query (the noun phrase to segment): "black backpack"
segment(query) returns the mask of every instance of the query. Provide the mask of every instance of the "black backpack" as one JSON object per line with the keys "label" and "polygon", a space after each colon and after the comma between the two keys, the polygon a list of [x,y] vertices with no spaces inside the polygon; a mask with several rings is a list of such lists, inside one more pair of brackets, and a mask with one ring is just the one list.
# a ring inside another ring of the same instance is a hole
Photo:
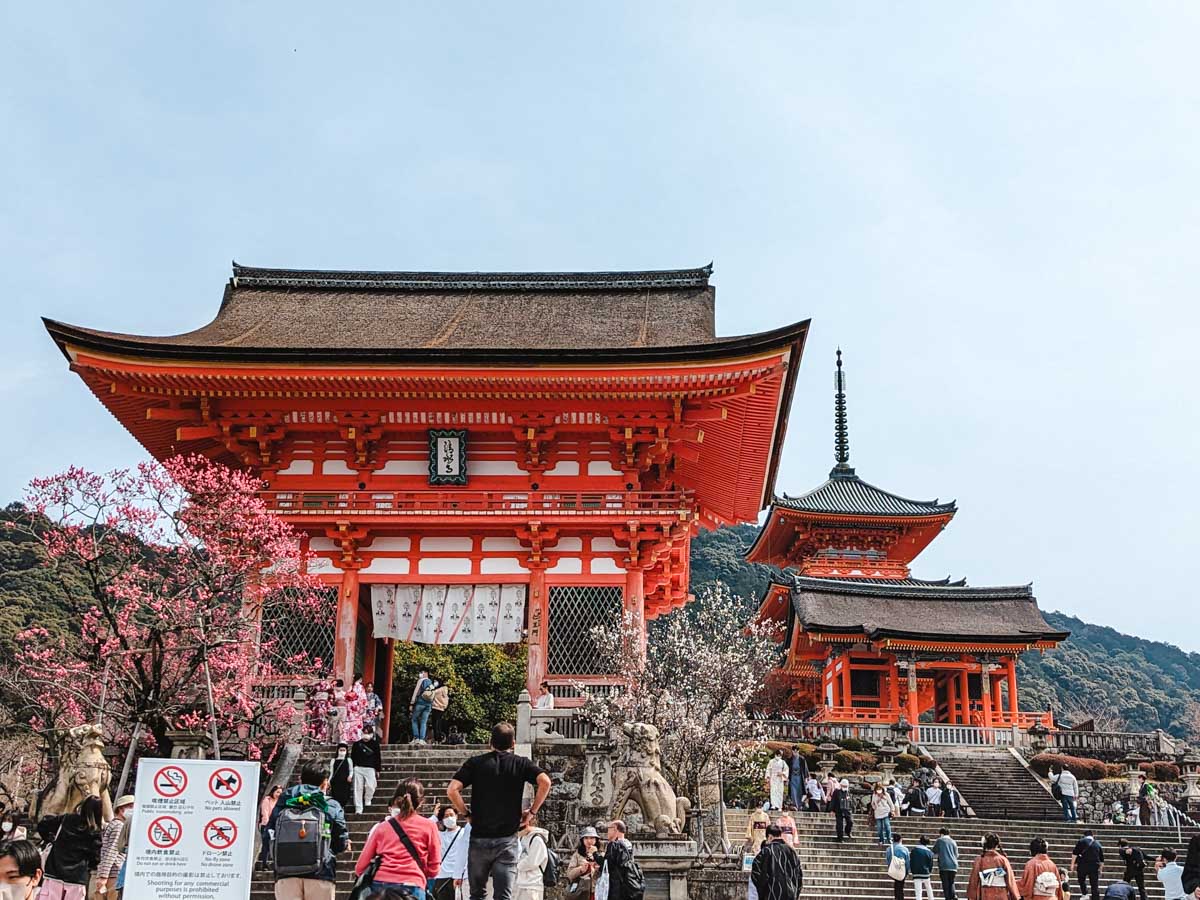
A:
{"label": "black backpack", "polygon": [[547,854],[547,858],[545,863],[542,868],[542,877],[543,885],[547,887],[552,887],[558,884],[559,876],[560,861],[555,851],[551,849],[545,839],[540,835],[537,836],[543,841]]}
{"label": "black backpack", "polygon": [[320,874],[331,854],[331,836],[330,827],[324,811],[316,807],[285,807],[279,811],[275,826],[275,839],[272,845],[272,864],[276,878],[297,877],[312,877]]}
{"label": "black backpack", "polygon": [[645,881],[641,867],[631,854],[627,864],[621,867],[622,887],[622,900],[643,900],[645,888]]}

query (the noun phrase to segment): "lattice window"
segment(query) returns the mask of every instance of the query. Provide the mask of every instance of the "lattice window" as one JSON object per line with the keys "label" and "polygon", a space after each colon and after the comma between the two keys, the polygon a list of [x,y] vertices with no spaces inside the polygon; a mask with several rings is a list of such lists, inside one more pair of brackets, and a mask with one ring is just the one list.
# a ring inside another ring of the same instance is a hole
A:
{"label": "lattice window", "polygon": [[614,665],[614,660],[604,658],[591,636],[594,627],[616,628],[620,625],[623,602],[622,588],[614,586],[560,586],[549,588],[548,672],[555,675],[589,675],[612,674]]}
{"label": "lattice window", "polygon": [[336,588],[327,588],[330,598],[326,616],[300,615],[295,605],[286,601],[278,602],[267,601],[264,605],[261,626],[261,638],[267,658],[276,669],[287,670],[285,661],[303,654],[314,664],[319,658],[323,668],[328,669],[332,664],[334,644],[334,625]]}

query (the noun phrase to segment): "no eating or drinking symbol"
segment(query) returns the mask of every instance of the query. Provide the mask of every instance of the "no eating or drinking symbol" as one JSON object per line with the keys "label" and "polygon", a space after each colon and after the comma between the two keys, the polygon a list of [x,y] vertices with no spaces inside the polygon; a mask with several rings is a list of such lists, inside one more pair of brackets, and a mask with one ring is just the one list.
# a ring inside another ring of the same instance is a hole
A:
{"label": "no eating or drinking symbol", "polygon": [[160,816],[151,821],[148,830],[148,838],[153,846],[160,849],[167,849],[178,843],[182,836],[182,827],[178,819],[171,816]]}
{"label": "no eating or drinking symbol", "polygon": [[154,776],[153,783],[155,791],[160,795],[167,798],[178,797],[187,788],[188,778],[183,769],[177,766],[166,766],[158,771]]}
{"label": "no eating or drinking symbol", "polygon": [[232,799],[240,792],[243,780],[239,773],[230,768],[221,768],[214,771],[209,780],[210,792],[219,799]]}
{"label": "no eating or drinking symbol", "polygon": [[227,818],[219,817],[208,822],[204,829],[203,836],[205,842],[211,849],[222,850],[228,849],[237,839],[237,828],[235,823]]}

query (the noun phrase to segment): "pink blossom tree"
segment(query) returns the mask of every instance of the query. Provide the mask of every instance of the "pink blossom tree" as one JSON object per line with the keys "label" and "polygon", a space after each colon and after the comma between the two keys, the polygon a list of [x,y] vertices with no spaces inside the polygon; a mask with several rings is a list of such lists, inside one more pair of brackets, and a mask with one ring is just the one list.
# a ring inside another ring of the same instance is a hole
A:
{"label": "pink blossom tree", "polygon": [[[167,754],[172,730],[212,728],[252,759],[268,754],[290,729],[294,709],[288,698],[269,700],[254,687],[279,675],[303,675],[312,682],[325,674],[326,663],[303,655],[284,659],[272,640],[258,633],[263,612],[306,620],[330,621],[333,600],[308,573],[299,537],[287,523],[270,513],[257,493],[263,485],[251,475],[191,455],[98,476],[78,468],[32,482],[27,493],[27,527],[41,540],[47,565],[72,600],[79,617],[77,629],[58,636],[36,626],[18,635],[16,656],[0,680],[11,722],[27,722],[51,759],[58,758],[66,728],[103,717],[108,741],[126,745],[139,725],[147,751]],[[205,662],[211,684],[213,715],[208,713]]]}

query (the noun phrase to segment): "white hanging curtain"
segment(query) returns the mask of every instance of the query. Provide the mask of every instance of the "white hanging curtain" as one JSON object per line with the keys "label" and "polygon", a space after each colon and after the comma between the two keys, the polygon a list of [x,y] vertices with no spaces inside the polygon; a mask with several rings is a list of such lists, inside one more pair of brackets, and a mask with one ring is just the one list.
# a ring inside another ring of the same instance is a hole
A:
{"label": "white hanging curtain", "polygon": [[527,586],[518,584],[397,584],[393,585],[372,585],[371,596],[375,637],[431,644],[490,644],[519,643],[522,639]]}

